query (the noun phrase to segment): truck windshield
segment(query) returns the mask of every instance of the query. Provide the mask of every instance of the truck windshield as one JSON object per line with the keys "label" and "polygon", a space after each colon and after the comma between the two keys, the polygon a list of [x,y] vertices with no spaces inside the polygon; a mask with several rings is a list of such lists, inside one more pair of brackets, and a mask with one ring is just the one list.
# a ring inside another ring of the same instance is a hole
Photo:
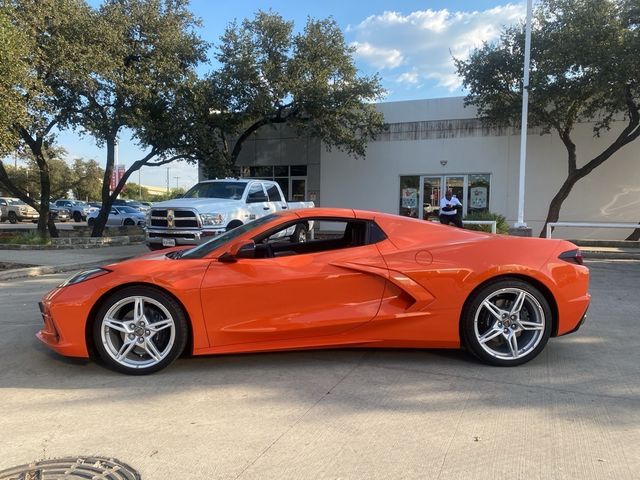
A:
{"label": "truck windshield", "polygon": [[185,251],[179,258],[201,258],[225,244],[247,232],[273,220],[279,216],[276,214],[269,214],[228,231],[223,234],[200,245],[191,249]]}
{"label": "truck windshield", "polygon": [[204,182],[197,184],[186,192],[183,196],[183,198],[214,198],[238,200],[242,198],[247,182],[229,181],[223,181],[221,182]]}

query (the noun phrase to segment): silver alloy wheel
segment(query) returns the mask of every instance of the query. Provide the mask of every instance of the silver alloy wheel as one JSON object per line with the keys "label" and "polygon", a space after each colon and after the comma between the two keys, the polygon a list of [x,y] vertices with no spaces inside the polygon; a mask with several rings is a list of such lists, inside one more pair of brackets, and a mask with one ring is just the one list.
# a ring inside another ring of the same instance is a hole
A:
{"label": "silver alloy wheel", "polygon": [[102,319],[100,329],[102,343],[109,356],[120,365],[131,368],[147,368],[158,364],[169,355],[175,342],[176,332],[176,324],[171,314],[160,302],[147,296],[130,296],[122,299],[115,303],[107,312]]}
{"label": "silver alloy wheel", "polygon": [[520,288],[504,288],[493,292],[482,301],[476,311],[473,325],[477,341],[483,350],[495,358],[506,360],[515,360],[526,356],[536,348],[544,336],[546,318],[543,308],[538,300],[529,292]]}

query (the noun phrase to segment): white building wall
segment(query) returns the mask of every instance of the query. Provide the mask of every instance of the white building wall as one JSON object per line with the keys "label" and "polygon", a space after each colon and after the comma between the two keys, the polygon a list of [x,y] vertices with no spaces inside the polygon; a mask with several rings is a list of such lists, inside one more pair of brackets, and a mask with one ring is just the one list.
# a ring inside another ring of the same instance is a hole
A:
{"label": "white building wall", "polygon": [[[398,213],[400,175],[491,173],[490,211],[505,215],[511,224],[517,217],[519,158],[519,132],[507,131],[497,134],[488,130],[482,134],[461,131],[459,135],[442,134],[442,138],[415,140],[399,140],[387,139],[370,142],[365,159],[354,159],[336,149],[329,152],[323,148],[321,155],[321,190],[322,206],[356,208]],[[640,222],[640,140],[617,152],[610,160],[577,184],[561,210],[560,221]],[[542,136],[531,130],[528,136],[525,211],[525,222],[534,229],[534,235],[538,235],[544,222],[549,203],[567,176],[567,151],[556,133]],[[457,98],[385,103],[378,105],[388,123],[453,120],[474,118],[475,110],[463,107],[463,98]],[[578,124],[572,137],[578,148],[578,166],[582,165],[606,148],[624,124],[620,123],[599,138],[593,138],[592,124]],[[625,238],[632,230],[605,230],[563,229],[557,231],[556,236],[567,238]]]}

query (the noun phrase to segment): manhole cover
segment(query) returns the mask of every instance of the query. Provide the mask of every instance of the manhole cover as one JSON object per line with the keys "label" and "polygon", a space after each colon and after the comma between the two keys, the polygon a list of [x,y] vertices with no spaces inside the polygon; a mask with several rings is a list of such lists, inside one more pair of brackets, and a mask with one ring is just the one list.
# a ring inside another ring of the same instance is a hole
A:
{"label": "manhole cover", "polygon": [[71,480],[82,479],[105,480],[141,480],[140,475],[129,466],[115,459],[108,459],[97,457],[68,457],[64,458],[40,461],[0,471],[0,480]]}

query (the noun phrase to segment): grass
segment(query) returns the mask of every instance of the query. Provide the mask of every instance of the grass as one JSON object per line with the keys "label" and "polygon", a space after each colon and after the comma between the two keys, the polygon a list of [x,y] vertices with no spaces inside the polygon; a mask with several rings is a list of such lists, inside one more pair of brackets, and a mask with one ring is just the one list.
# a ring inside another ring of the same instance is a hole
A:
{"label": "grass", "polygon": [[20,233],[0,236],[0,244],[10,244],[33,245],[49,245],[51,242],[49,237],[43,238],[39,236],[37,232],[26,232]]}

